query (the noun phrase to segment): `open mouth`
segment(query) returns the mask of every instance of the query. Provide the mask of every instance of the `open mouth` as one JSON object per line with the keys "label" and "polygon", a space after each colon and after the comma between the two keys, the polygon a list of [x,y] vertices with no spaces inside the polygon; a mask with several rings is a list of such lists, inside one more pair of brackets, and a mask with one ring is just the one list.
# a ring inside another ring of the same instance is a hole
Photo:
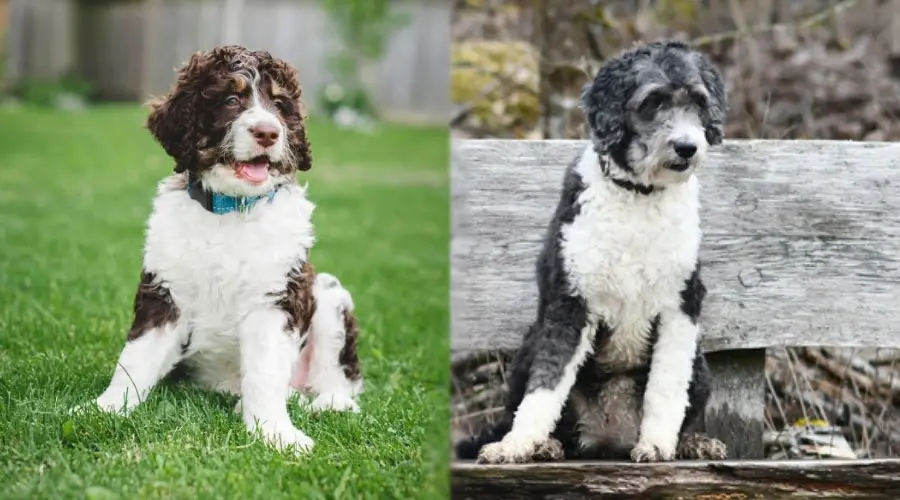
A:
{"label": "open mouth", "polygon": [[271,163],[267,155],[261,155],[244,162],[235,162],[233,165],[236,177],[254,184],[258,184],[267,180],[269,175],[268,171]]}
{"label": "open mouth", "polygon": [[683,172],[687,170],[690,166],[690,163],[685,161],[686,162],[678,162],[669,164],[668,167],[670,169],[679,172]]}

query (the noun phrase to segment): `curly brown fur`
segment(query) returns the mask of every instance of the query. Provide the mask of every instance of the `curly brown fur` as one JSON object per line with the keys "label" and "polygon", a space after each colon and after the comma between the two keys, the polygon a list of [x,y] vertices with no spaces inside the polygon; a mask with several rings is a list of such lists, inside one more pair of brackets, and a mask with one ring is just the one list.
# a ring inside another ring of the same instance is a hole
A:
{"label": "curly brown fur", "polygon": [[311,325],[312,318],[316,310],[316,300],[314,292],[315,274],[314,267],[309,262],[305,262],[298,268],[292,269],[288,275],[285,290],[280,295],[276,305],[284,310],[288,318],[287,327],[289,331],[307,331]]}
{"label": "curly brown fur", "polygon": [[346,377],[351,381],[355,381],[361,378],[360,366],[357,351],[357,339],[359,334],[359,330],[356,318],[352,311],[344,310],[343,315],[345,334],[345,343],[340,352],[339,361]]}
{"label": "curly brown fur", "polygon": [[[218,162],[231,162],[229,149],[222,147],[231,124],[250,104],[249,73],[255,70],[259,73],[262,104],[278,116],[288,131],[288,143],[291,154],[271,166],[283,174],[309,170],[312,164],[311,149],[307,138],[305,108],[301,100],[302,93],[296,69],[292,65],[262,50],[252,51],[234,44],[194,53],[186,64],[179,69],[175,83],[168,94],[149,102],[151,112],[145,125],[163,148],[176,161],[175,172],[191,171],[195,173],[209,168]],[[241,96],[237,105],[226,105],[224,99],[233,94]]]}
{"label": "curly brown fur", "polygon": [[155,273],[143,271],[133,303],[133,318],[132,325],[127,335],[127,341],[135,340],[148,331],[176,321],[181,313],[174,302],[169,291],[157,278]]}

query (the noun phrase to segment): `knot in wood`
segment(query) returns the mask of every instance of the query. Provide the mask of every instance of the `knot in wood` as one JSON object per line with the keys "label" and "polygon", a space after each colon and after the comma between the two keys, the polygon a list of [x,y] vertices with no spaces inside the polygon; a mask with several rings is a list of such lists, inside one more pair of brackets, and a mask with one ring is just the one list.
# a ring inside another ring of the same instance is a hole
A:
{"label": "knot in wood", "polygon": [[751,288],[757,286],[762,280],[762,274],[760,269],[754,267],[750,269],[742,269],[738,275],[739,281],[741,285],[747,288]]}
{"label": "knot in wood", "polygon": [[755,194],[748,192],[742,192],[737,195],[734,204],[738,211],[742,213],[748,213],[756,210],[758,206],[758,200]]}

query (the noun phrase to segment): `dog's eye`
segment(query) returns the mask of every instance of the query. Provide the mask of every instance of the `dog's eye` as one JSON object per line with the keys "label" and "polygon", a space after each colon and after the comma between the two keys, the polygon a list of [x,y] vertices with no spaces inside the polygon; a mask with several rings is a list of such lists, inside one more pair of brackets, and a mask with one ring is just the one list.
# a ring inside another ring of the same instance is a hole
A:
{"label": "dog's eye", "polygon": [[708,98],[704,94],[696,93],[691,94],[691,98],[695,104],[701,108],[706,108],[708,104]]}
{"label": "dog's eye", "polygon": [[275,107],[281,112],[284,113],[288,111],[289,107],[288,103],[285,100],[281,99],[275,99],[274,102]]}
{"label": "dog's eye", "polygon": [[240,104],[240,98],[236,95],[232,94],[226,98],[225,103],[228,106],[236,106]]}
{"label": "dog's eye", "polygon": [[652,93],[646,97],[639,107],[639,112],[646,114],[652,114],[662,106],[665,102],[665,96],[659,93]]}

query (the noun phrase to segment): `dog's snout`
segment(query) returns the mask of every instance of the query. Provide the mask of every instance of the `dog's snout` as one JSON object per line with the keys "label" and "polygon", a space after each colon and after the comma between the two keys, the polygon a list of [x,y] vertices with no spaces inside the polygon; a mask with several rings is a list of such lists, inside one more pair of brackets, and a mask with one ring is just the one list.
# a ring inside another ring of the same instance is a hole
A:
{"label": "dog's snout", "polygon": [[250,128],[250,131],[256,141],[261,147],[266,148],[272,146],[277,140],[279,136],[278,128],[272,125],[258,125]]}
{"label": "dog's snout", "polygon": [[697,150],[697,146],[693,143],[681,141],[676,141],[673,145],[675,151],[678,156],[684,159],[688,159],[694,156]]}

